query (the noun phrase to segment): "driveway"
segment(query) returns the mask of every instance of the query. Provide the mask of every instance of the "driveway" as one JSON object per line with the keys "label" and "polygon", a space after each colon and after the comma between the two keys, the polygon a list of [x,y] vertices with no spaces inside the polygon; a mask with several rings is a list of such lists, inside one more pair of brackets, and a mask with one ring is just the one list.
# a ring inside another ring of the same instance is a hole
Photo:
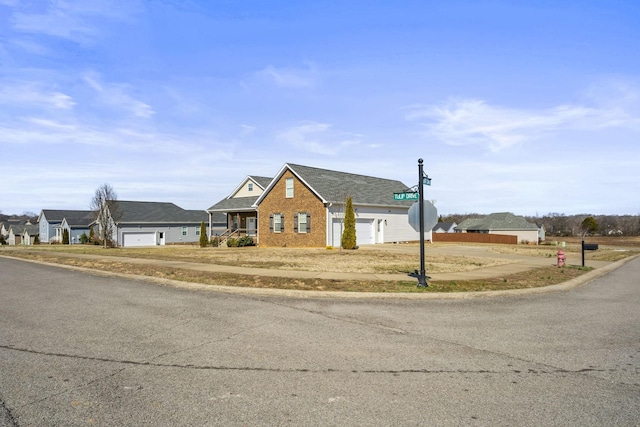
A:
{"label": "driveway", "polygon": [[564,292],[469,299],[404,300],[300,298],[215,292],[165,286],[0,258],[0,400],[10,413],[7,422],[22,426],[93,425],[506,425],[594,426],[640,424],[640,282],[640,258],[582,287]]}

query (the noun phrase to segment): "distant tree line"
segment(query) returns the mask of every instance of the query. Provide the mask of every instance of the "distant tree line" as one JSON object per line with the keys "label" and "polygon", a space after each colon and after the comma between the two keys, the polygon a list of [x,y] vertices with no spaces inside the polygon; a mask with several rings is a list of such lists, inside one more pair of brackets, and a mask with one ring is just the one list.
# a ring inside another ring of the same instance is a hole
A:
{"label": "distant tree line", "polygon": [[21,215],[17,215],[13,214],[13,215],[2,214],[0,210],[0,222],[3,222],[11,220],[16,220],[26,222],[28,219],[32,224],[36,224],[38,219],[38,214],[31,212],[25,212]]}
{"label": "distant tree line", "polygon": [[[566,215],[562,213],[549,213],[541,217],[535,216],[525,216],[527,221],[540,225],[544,225],[545,231],[547,236],[569,237],[570,236],[580,236],[583,231],[583,223],[587,218],[592,217],[597,222],[597,234],[604,236],[636,236],[640,235],[640,215],[600,215],[586,214]],[[468,218],[480,218],[485,216],[484,214],[471,213],[467,214],[453,214],[439,217],[441,222],[454,222],[458,224]]]}

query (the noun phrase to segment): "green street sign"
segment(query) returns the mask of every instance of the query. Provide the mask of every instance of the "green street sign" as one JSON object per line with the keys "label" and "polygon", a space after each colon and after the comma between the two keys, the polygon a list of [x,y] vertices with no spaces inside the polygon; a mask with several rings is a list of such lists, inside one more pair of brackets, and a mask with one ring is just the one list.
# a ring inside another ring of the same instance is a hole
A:
{"label": "green street sign", "polygon": [[418,200],[419,198],[419,193],[417,192],[405,192],[403,193],[394,193],[394,200]]}

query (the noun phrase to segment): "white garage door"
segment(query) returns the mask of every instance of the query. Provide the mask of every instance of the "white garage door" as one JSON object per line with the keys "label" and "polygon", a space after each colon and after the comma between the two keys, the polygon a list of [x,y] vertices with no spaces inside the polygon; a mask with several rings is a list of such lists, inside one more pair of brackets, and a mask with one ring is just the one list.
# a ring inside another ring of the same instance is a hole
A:
{"label": "white garage door", "polygon": [[156,234],[153,232],[133,232],[131,233],[123,233],[123,247],[142,246],[156,246]]}
{"label": "white garage door", "polygon": [[374,244],[373,235],[373,220],[367,219],[356,219],[356,235],[357,245],[370,244]]}

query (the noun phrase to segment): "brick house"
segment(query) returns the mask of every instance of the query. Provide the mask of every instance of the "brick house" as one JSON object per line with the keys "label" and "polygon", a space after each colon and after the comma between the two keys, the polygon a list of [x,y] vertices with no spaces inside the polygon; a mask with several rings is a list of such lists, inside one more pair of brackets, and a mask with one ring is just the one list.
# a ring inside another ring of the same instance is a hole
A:
{"label": "brick house", "polygon": [[264,246],[322,247],[329,246],[339,247],[341,243],[345,203],[348,196],[352,198],[356,219],[356,235],[357,245],[419,240],[419,234],[408,224],[408,210],[414,202],[406,200],[394,200],[393,192],[403,192],[409,187],[399,181],[293,164],[285,164],[257,199],[254,205],[258,214],[257,240],[259,245]]}

